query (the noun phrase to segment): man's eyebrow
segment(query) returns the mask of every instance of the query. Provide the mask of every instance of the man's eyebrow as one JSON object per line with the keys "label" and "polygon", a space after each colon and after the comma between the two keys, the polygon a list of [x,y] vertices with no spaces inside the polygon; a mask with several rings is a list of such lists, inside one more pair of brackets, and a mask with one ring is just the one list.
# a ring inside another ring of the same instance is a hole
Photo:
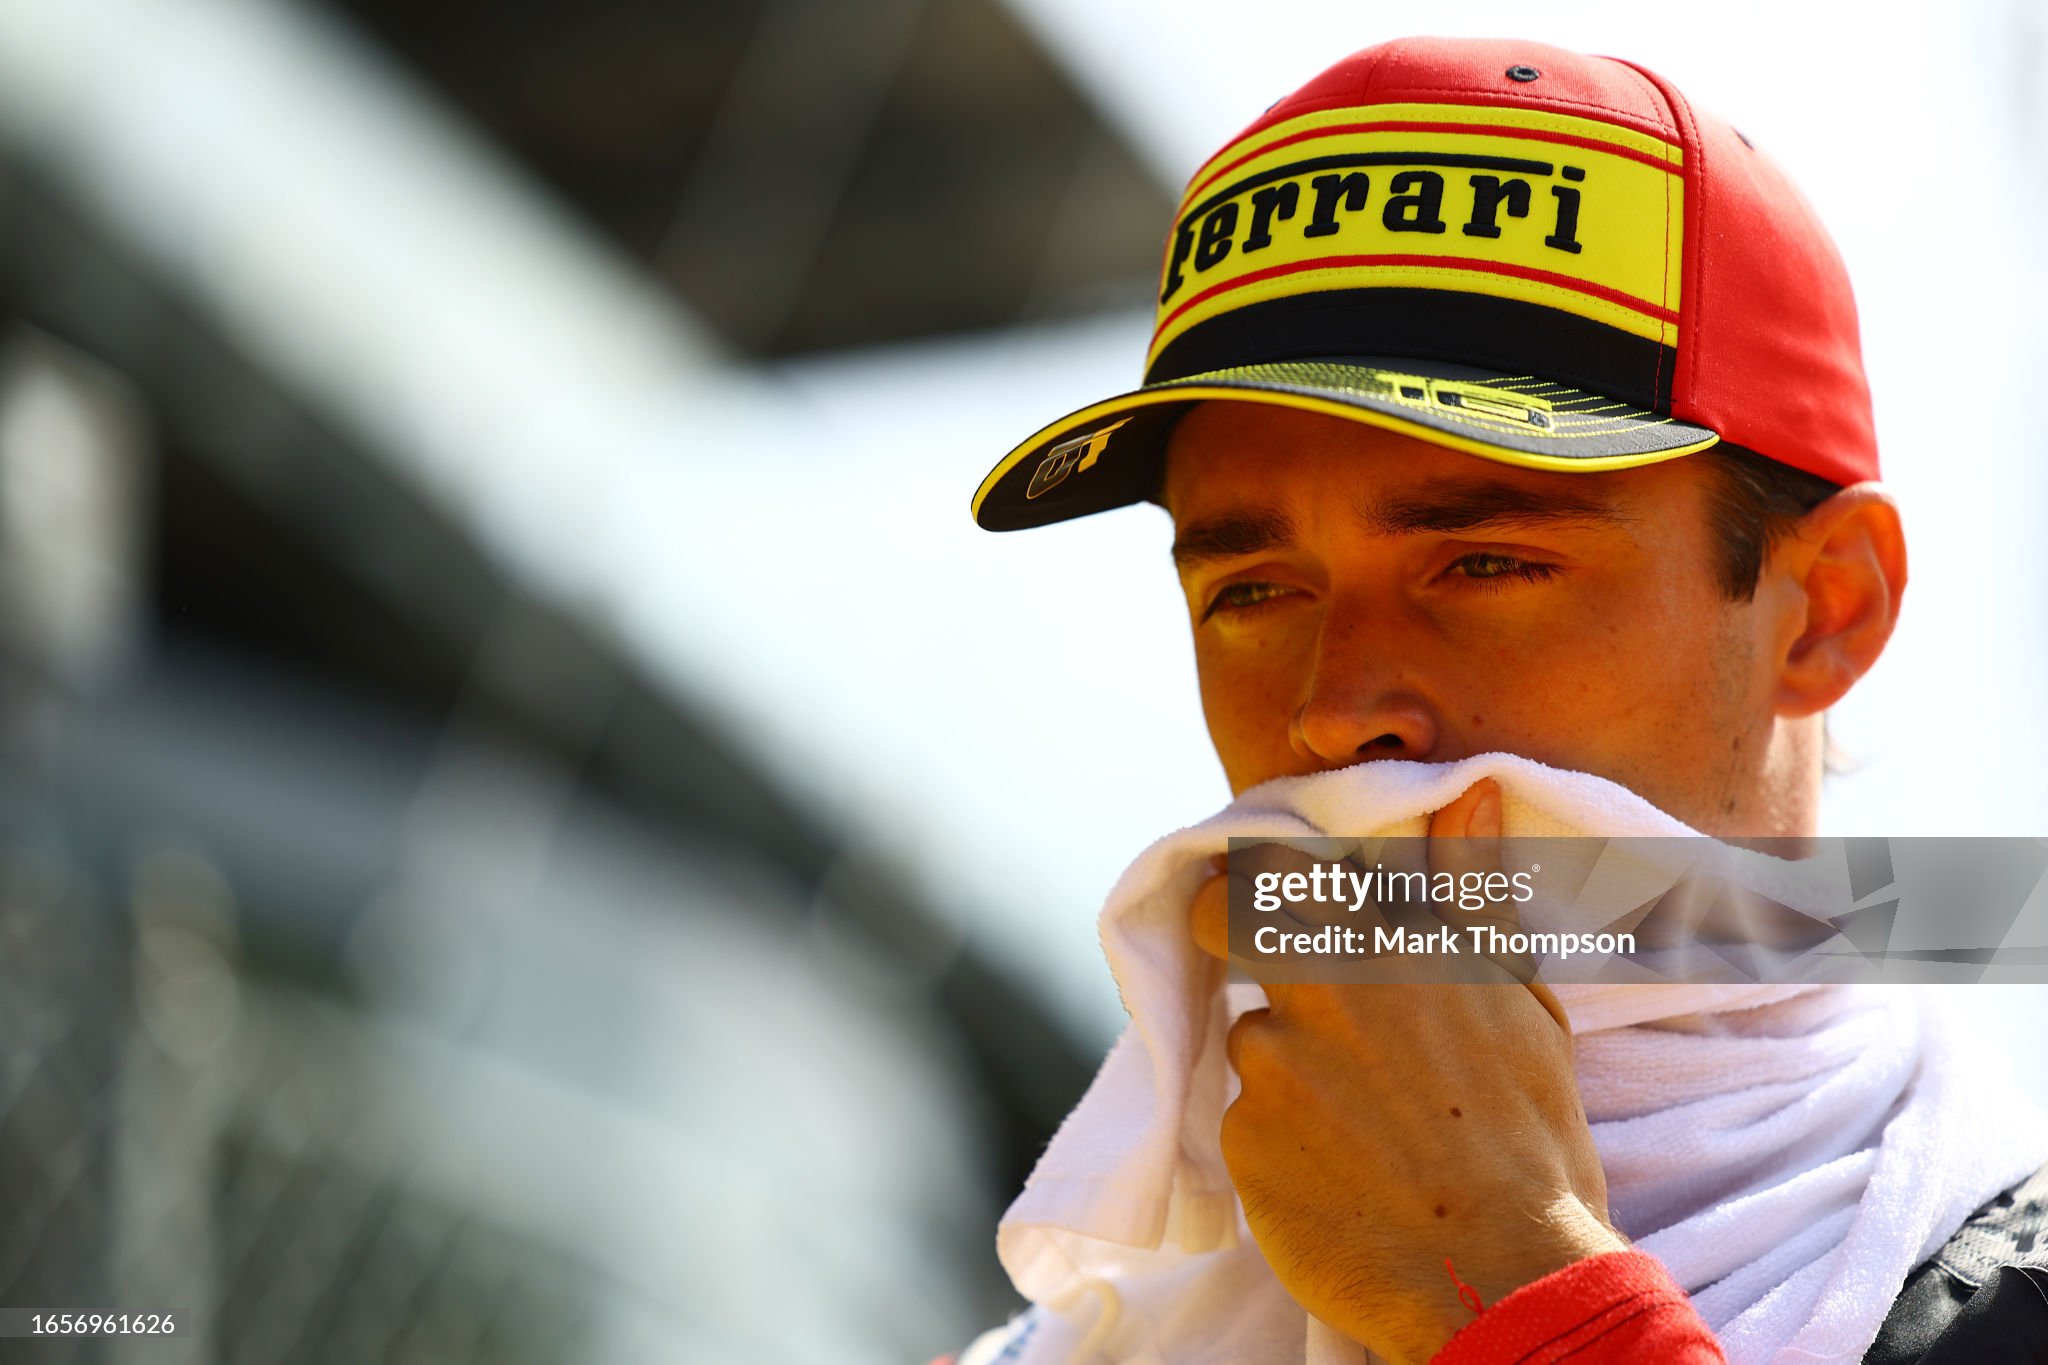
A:
{"label": "man's eyebrow", "polygon": [[1265,509],[1241,509],[1196,521],[1178,532],[1172,546],[1172,558],[1177,569],[1184,570],[1200,562],[1255,554],[1290,544],[1295,536],[1294,524],[1283,512]]}
{"label": "man's eyebrow", "polygon": [[[1365,500],[1358,505],[1358,518],[1368,532],[1381,535],[1464,532],[1476,529],[1560,524],[1623,525],[1633,520],[1596,491],[1556,487],[1537,490],[1508,482],[1456,482],[1429,486],[1391,498]],[[1259,554],[1292,544],[1295,525],[1285,513],[1268,509],[1237,509],[1193,522],[1177,534],[1172,547],[1173,562],[1183,572],[1197,563]]]}
{"label": "man's eyebrow", "polygon": [[1623,525],[1633,521],[1594,488],[1574,489],[1558,485],[1539,489],[1503,482],[1472,483],[1462,481],[1428,487],[1391,498],[1364,500],[1358,507],[1359,519],[1368,531],[1383,535],[1461,532],[1481,528],[1546,525],[1571,522],[1595,525]]}

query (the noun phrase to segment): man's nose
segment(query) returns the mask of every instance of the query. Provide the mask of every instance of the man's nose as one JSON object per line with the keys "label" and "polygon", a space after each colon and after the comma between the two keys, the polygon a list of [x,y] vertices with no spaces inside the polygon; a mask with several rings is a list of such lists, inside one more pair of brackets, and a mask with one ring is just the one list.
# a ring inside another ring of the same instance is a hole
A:
{"label": "man's nose", "polygon": [[1321,644],[1309,693],[1290,725],[1290,742],[1296,755],[1328,769],[1380,758],[1428,761],[1440,746],[1441,728],[1435,708],[1398,675],[1385,641],[1364,638],[1357,648],[1345,648],[1342,641],[1326,638]]}

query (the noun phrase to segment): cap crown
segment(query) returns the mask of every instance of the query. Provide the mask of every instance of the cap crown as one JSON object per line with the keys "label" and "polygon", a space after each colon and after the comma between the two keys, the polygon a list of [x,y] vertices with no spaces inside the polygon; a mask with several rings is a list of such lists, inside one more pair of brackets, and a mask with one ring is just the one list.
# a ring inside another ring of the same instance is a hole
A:
{"label": "cap crown", "polygon": [[1666,81],[1633,65],[1529,42],[1409,38],[1365,50],[1341,61],[1271,108],[1194,174],[1167,240],[1148,384],[1235,366],[1321,356],[1404,355],[1539,376],[1698,424],[1772,458],[1844,484],[1878,475],[1876,444],[1850,286],[1836,249],[1797,188],[1724,122],[1696,110]]}

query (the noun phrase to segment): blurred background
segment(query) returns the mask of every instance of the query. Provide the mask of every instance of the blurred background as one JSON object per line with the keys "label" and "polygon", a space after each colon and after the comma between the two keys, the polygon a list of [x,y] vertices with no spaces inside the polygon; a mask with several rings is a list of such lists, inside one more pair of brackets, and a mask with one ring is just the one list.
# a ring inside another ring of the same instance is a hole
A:
{"label": "blurred background", "polygon": [[[974,531],[967,497],[994,459],[1049,418],[1137,379],[1169,201],[1200,160],[1277,97],[1347,51],[1411,30],[1523,36],[1643,60],[1734,121],[1807,188],[1857,279],[1889,476],[1905,502],[1916,561],[1905,624],[1887,660],[1834,718],[1856,770],[1832,783],[1829,833],[2047,834],[2048,454],[2031,366],[2048,277],[2037,230],[2048,210],[2048,16],[2035,0],[1867,6],[1847,25],[1825,6],[1457,5],[1137,0],[0,0],[0,1306],[175,1310],[175,1338],[6,1344],[34,1361],[923,1362],[1017,1306],[993,1258],[993,1223],[1121,1022],[1092,915],[1131,855],[1228,799],[1201,722],[1163,515],[1141,506],[1015,538]],[[2040,989],[1982,986],[1957,993],[2047,1097]]]}

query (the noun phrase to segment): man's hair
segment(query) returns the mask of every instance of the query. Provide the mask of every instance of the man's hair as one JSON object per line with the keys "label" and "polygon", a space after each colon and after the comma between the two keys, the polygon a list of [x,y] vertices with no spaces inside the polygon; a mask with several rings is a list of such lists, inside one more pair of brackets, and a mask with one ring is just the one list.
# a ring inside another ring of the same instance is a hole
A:
{"label": "man's hair", "polygon": [[1767,553],[1803,515],[1838,491],[1841,486],[1818,476],[1775,461],[1743,447],[1723,441],[1694,457],[1708,461],[1713,476],[1707,492],[1707,523],[1718,554],[1716,570],[1722,591],[1733,602],[1753,600]]}

